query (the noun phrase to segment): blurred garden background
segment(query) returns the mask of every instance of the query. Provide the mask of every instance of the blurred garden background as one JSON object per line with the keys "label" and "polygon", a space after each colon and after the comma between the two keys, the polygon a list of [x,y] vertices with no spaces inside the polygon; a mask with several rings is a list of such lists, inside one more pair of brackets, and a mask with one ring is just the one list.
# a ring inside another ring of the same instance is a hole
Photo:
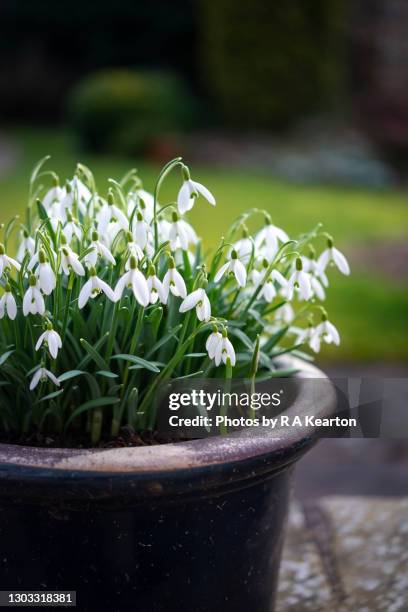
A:
{"label": "blurred garden background", "polygon": [[[101,193],[108,187],[101,177],[121,177],[130,167],[138,167],[146,188],[151,190],[160,165],[175,155],[182,155],[217,198],[217,208],[209,211],[205,203],[194,208],[190,219],[206,242],[214,246],[233,219],[250,206],[270,210],[274,223],[295,235],[321,221],[351,261],[352,277],[334,277],[326,308],[343,335],[340,349],[327,347],[317,360],[324,366],[390,373],[405,372],[408,354],[407,314],[408,310],[408,195],[407,191],[408,151],[408,7],[403,0],[295,0],[289,3],[273,3],[266,0],[201,0],[136,2],[125,0],[90,3],[17,0],[0,3],[0,223],[24,210],[31,167],[46,154],[53,156],[50,165],[63,179],[73,173],[77,160],[92,167]],[[168,194],[175,193],[179,178],[168,184]]]}

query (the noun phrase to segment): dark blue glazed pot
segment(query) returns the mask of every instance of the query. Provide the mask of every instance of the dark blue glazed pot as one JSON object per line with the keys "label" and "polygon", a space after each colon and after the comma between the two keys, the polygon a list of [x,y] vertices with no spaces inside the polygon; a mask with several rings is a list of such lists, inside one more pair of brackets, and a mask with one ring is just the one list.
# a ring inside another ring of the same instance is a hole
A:
{"label": "dark blue glazed pot", "polygon": [[[42,449],[0,445],[0,581],[2,590],[77,590],[77,610],[107,612],[134,610],[162,612],[269,612],[273,608],[293,466],[314,441],[314,430],[298,428],[278,436],[255,435],[249,430],[228,436],[152,447],[99,450]],[[287,413],[298,414],[315,411],[315,400],[299,379],[299,389],[295,400]],[[327,385],[319,398],[318,414],[327,416],[335,412],[336,398],[331,387]],[[323,376],[316,368],[302,367],[302,376]]]}

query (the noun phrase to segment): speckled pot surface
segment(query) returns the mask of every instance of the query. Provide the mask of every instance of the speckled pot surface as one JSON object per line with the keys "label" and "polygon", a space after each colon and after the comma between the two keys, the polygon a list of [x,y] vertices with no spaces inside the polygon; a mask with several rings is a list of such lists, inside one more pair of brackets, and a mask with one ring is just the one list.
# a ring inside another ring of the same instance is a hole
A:
{"label": "speckled pot surface", "polygon": [[[76,590],[78,610],[108,612],[129,610],[163,612],[268,612],[272,609],[287,511],[291,473],[295,462],[314,442],[314,430],[298,428],[275,436],[255,435],[249,430],[226,436],[160,446],[103,450],[41,449],[0,444],[0,582],[3,590]],[[317,368],[302,365],[298,396],[286,413],[301,414],[312,409],[315,400],[302,383],[302,378],[323,376]],[[335,411],[336,398],[331,386],[319,398],[319,415],[330,415]]]}

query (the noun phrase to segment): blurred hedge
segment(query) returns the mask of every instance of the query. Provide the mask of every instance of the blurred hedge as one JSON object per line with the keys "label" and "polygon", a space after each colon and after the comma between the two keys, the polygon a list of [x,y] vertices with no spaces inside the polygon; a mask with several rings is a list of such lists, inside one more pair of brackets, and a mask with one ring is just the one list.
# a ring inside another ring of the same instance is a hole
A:
{"label": "blurred hedge", "polygon": [[158,139],[164,135],[178,133],[191,127],[194,123],[196,115],[196,102],[180,77],[168,73],[137,71],[126,69],[108,69],[91,74],[80,82],[72,91],[68,99],[67,110],[70,123],[78,140],[84,149],[96,151],[107,151],[125,154],[142,153]]}
{"label": "blurred hedge", "polygon": [[327,108],[336,102],[343,89],[345,66],[344,24],[345,0],[289,0],[285,2],[276,2],[264,0],[219,0],[212,2],[202,0],[200,4],[201,16],[199,21],[201,30],[200,55],[209,93],[220,106],[227,121],[243,126],[264,128],[279,127],[311,111]]}

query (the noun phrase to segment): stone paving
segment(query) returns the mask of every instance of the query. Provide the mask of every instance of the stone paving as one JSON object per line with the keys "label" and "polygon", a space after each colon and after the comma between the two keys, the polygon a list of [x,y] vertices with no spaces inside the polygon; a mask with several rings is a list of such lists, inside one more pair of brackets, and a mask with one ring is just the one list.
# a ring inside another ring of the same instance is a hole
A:
{"label": "stone paving", "polygon": [[328,496],[319,499],[315,502],[292,503],[282,561],[276,612],[406,612],[408,608],[408,498],[383,498]]}

